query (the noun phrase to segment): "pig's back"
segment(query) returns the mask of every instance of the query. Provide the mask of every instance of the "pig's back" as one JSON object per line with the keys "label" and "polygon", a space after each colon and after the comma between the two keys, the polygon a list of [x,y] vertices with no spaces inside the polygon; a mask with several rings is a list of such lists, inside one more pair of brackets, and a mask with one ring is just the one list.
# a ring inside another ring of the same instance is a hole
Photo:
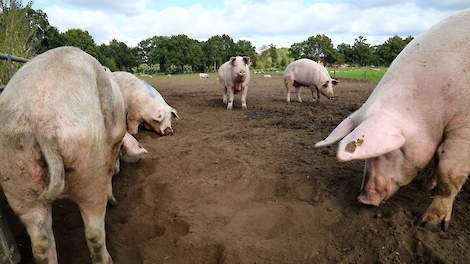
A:
{"label": "pig's back", "polygon": [[101,109],[100,94],[98,90],[99,78],[104,76],[97,76],[97,69],[101,66],[82,51],[72,48],[59,48],[38,56],[19,70],[8,84],[4,92],[0,97],[0,134],[10,137],[12,133],[47,137],[52,138],[58,142],[60,148],[66,150],[92,149],[106,138],[105,134],[104,117]]}
{"label": "pig's back", "polygon": [[293,76],[294,80],[299,83],[303,85],[308,86],[316,83],[319,78],[326,70],[322,66],[315,62],[309,59],[299,59],[289,64],[284,73],[284,76]]}

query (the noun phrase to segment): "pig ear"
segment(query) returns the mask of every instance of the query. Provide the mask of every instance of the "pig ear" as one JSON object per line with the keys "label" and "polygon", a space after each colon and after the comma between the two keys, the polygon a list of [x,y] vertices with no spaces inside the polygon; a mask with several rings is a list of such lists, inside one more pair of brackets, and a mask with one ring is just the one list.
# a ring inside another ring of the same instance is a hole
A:
{"label": "pig ear", "polygon": [[332,84],[336,86],[338,83],[339,85],[339,81],[335,79],[332,79]]}
{"label": "pig ear", "polygon": [[379,156],[400,148],[405,144],[405,138],[401,130],[392,118],[382,115],[378,115],[368,118],[363,122],[341,141],[338,148],[337,157],[340,161],[346,161],[358,159],[366,159]]}
{"label": "pig ear", "polygon": [[236,60],[236,57],[232,57],[230,58],[230,62],[233,66]]}
{"label": "pig ear", "polygon": [[178,120],[180,120],[181,119],[178,114],[176,110],[173,108],[172,108],[171,112],[174,117]]}
{"label": "pig ear", "polygon": [[321,141],[316,143],[315,148],[328,146],[336,142],[344,137],[350,133],[355,127],[355,123],[354,119],[357,114],[355,112],[341,122],[331,133],[327,138]]}
{"label": "pig ear", "polygon": [[245,63],[246,64],[250,64],[251,62],[251,58],[247,56],[244,56],[243,59]]}

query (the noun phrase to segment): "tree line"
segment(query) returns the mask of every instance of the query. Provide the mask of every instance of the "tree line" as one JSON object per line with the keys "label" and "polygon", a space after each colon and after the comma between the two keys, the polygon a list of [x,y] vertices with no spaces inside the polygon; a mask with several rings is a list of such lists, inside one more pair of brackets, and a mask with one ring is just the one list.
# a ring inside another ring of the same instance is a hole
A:
{"label": "tree line", "polygon": [[382,44],[374,46],[368,43],[366,38],[359,36],[352,45],[345,43],[334,46],[331,39],[325,35],[317,35],[309,37],[304,41],[292,44],[290,48],[277,48],[274,44],[261,46],[258,53],[250,41],[244,40],[235,41],[228,35],[215,35],[204,41],[193,39],[183,34],[168,36],[156,36],[143,40],[135,47],[129,47],[123,42],[113,39],[107,44],[97,45],[92,36],[86,31],[79,29],[72,29],[62,32],[50,24],[46,13],[39,9],[35,10],[31,7],[31,3],[24,5],[21,0],[0,0],[0,52],[9,53],[19,56],[30,57],[60,46],[73,46],[78,47],[96,58],[104,65],[114,71],[118,70],[131,71],[145,74],[168,73],[204,72],[215,70],[232,56],[239,55],[250,56],[252,60],[252,67],[260,69],[282,69],[295,59],[308,58],[318,61],[322,61],[328,65],[338,65],[345,64],[363,66],[371,65],[382,66],[388,66],[401,51],[413,38],[409,37],[403,38],[396,36],[390,38]]}

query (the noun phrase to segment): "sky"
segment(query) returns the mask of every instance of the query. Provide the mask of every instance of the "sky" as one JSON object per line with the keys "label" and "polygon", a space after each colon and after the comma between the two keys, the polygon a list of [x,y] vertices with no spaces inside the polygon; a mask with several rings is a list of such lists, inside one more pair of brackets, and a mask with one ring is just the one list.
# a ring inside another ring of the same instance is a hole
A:
{"label": "sky", "polygon": [[157,35],[168,35],[185,34],[192,38],[203,40],[217,34],[228,34],[236,40],[243,39],[251,41],[257,48],[273,43],[278,47],[290,47],[293,43],[302,41],[312,35],[325,34],[330,37],[335,45],[342,43],[352,44],[357,36],[364,35],[370,44],[380,44],[393,35],[404,36],[416,36],[444,18],[448,16],[470,7],[470,0],[304,0],[226,0],[222,1],[210,0],[195,1],[187,0],[178,1],[164,0],[35,0],[32,8],[41,9],[47,13],[50,24],[62,31],[72,28],[79,28],[88,31],[98,44],[107,43],[114,38],[134,47],[142,40]]}

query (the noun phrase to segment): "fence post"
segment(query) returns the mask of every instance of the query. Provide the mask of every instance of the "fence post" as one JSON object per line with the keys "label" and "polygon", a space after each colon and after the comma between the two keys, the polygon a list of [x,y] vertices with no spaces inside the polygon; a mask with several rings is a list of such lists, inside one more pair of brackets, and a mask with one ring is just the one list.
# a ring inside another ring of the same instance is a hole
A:
{"label": "fence post", "polygon": [[11,79],[13,74],[12,64],[12,60],[10,55],[7,56],[7,61],[8,75],[9,79]]}

